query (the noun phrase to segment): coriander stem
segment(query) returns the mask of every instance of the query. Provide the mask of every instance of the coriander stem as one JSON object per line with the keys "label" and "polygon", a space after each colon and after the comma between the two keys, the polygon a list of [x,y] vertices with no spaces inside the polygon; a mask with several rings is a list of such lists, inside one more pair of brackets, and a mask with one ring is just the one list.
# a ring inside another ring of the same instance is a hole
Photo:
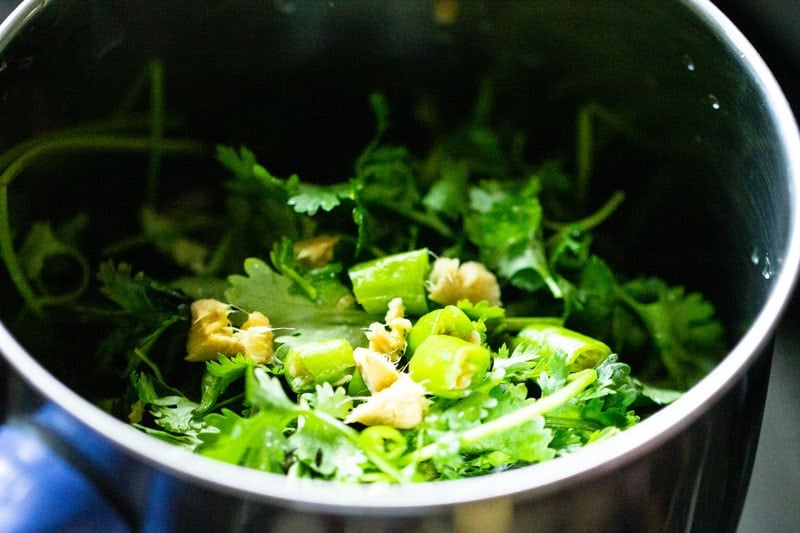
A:
{"label": "coriander stem", "polygon": [[593,119],[594,107],[590,104],[582,107],[577,114],[576,137],[576,178],[577,182],[576,191],[577,202],[579,210],[584,210],[588,196],[589,183],[593,166],[594,136]]}
{"label": "coriander stem", "polygon": [[0,156],[0,168],[5,168],[26,153],[40,146],[47,146],[56,138],[62,138],[74,136],[87,135],[111,134],[111,132],[132,131],[142,129],[150,124],[150,117],[142,115],[120,115],[112,118],[94,122],[86,123],[60,130],[55,133],[47,133],[27,139],[10,148]]}
{"label": "coriander stem", "polygon": [[604,204],[593,213],[581,219],[571,222],[563,222],[549,221],[546,223],[548,228],[556,230],[560,232],[566,230],[571,227],[577,227],[584,231],[589,231],[597,227],[615,211],[625,198],[625,194],[621,191],[616,191],[611,196]]}
{"label": "coriander stem", "polygon": [[384,201],[381,199],[371,200],[369,201],[380,207],[391,211],[398,215],[406,218],[415,223],[437,232],[441,236],[449,238],[455,237],[450,227],[446,224],[434,213],[428,213],[411,210],[406,210],[393,203]]}
{"label": "coriander stem", "polygon": [[149,207],[154,207],[158,201],[159,183],[159,175],[164,147],[164,129],[165,125],[164,106],[164,80],[163,67],[160,61],[153,61],[150,66],[151,82],[151,92],[150,96],[151,110],[150,139],[150,146],[148,166],[146,200]]}
{"label": "coriander stem", "polygon": [[[42,315],[42,306],[29,283],[14,248],[9,219],[8,198],[8,188],[15,178],[40,157],[52,153],[91,151],[106,152],[142,152],[152,149],[152,140],[148,137],[125,135],[84,133],[60,136],[40,143],[34,143],[25,151],[18,154],[0,174],[0,255],[4,261],[10,277],[26,304],[37,314]],[[202,152],[203,147],[200,142],[187,139],[164,139],[161,148],[164,152],[190,154]]]}
{"label": "coriander stem", "polygon": [[[489,436],[511,430],[536,417],[541,416],[561,406],[594,382],[598,378],[595,369],[587,369],[573,374],[571,379],[564,387],[549,395],[541,398],[517,410],[467,430],[461,434],[460,441],[462,446],[471,444]],[[431,459],[437,452],[439,448],[438,442],[434,442],[419,449],[408,456],[409,462],[419,462]]]}
{"label": "coriander stem", "polygon": [[9,276],[16,287],[20,295],[30,308],[38,315],[42,314],[41,306],[32,287],[29,283],[26,275],[23,270],[12,244],[12,241],[8,210],[8,187],[4,184],[0,186],[0,253],[5,263]]}

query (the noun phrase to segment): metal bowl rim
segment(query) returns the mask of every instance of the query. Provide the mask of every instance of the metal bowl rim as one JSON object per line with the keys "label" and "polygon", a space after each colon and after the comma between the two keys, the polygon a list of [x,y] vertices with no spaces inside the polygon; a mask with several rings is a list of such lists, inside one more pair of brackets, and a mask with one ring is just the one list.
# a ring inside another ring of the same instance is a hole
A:
{"label": "metal bowl rim", "polygon": [[[480,478],[407,485],[344,485],[321,481],[289,479],[283,476],[255,471],[205,458],[152,438],[107,414],[74,392],[48,372],[16,340],[0,322],[0,347],[9,364],[38,392],[134,458],[184,480],[224,492],[290,507],[299,507],[337,513],[355,509],[364,514],[421,514],[452,505],[491,498],[541,496],[591,479],[624,466],[653,451],[689,426],[734,385],[768,346],[795,284],[800,260],[800,140],[794,116],[776,80],[756,50],[723,13],[708,0],[681,0],[705,25],[738,52],[740,61],[758,85],[779,133],[790,187],[789,242],[765,304],[751,326],[722,362],[705,378],[676,401],[621,435],[565,457],[543,463]],[[24,0],[0,26],[0,51],[4,48],[21,28],[53,0]]]}

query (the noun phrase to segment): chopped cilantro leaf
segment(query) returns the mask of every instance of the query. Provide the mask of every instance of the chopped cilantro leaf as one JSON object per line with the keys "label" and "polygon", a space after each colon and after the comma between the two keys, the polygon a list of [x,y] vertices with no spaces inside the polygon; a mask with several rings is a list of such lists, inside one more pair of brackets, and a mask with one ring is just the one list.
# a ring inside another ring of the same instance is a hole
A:
{"label": "chopped cilantro leaf", "polygon": [[[331,176],[324,184],[306,180],[299,175],[275,176],[250,147],[216,146],[216,161],[226,178],[217,198],[205,199],[196,213],[177,215],[152,198],[139,210],[140,233],[104,247],[98,266],[91,267],[77,237],[88,229],[84,212],[60,227],[47,220],[32,224],[17,255],[7,235],[2,255],[27,306],[37,311],[64,310],[97,337],[95,373],[124,380],[122,391],[98,399],[146,433],[218,460],[274,473],[344,482],[404,482],[464,478],[545,461],[619,434],[702,378],[725,354],[724,332],[713,307],[701,294],[653,277],[626,278],[594,253],[595,232],[625,199],[619,191],[603,202],[587,202],[590,156],[578,153],[578,177],[569,176],[561,160],[523,161],[525,134],[493,123],[493,88],[485,83],[469,120],[441,131],[427,151],[394,143],[389,100],[380,92],[369,96],[376,131],[354,160],[351,175]],[[44,281],[45,262],[61,254],[75,261],[81,274],[74,289],[54,296]],[[139,272],[115,253],[145,244],[149,252],[142,264],[165,264],[163,279]],[[442,276],[444,290],[433,292],[437,258],[457,258],[455,267]],[[202,364],[187,358],[188,345],[204,345]],[[97,268],[99,299],[86,273]],[[415,257],[411,278],[399,257]],[[592,139],[578,138],[576,146],[590,151]],[[529,334],[534,331],[559,332],[559,338]],[[601,205],[594,213],[583,212],[584,205]]]}

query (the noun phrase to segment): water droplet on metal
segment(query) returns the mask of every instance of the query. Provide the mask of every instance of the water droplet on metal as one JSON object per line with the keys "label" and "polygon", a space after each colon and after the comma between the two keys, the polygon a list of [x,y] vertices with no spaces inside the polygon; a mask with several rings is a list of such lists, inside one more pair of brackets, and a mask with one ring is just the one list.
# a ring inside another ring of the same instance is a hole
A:
{"label": "water droplet on metal", "polygon": [[769,280],[774,276],[775,272],[773,268],[772,263],[769,256],[765,255],[763,262],[763,267],[761,271],[761,274],[764,279]]}

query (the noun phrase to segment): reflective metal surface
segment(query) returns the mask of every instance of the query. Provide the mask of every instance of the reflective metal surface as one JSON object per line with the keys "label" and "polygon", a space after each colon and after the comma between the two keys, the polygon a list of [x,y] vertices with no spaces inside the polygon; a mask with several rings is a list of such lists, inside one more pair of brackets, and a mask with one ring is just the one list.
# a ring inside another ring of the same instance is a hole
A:
{"label": "reflective metal surface", "polygon": [[[557,140],[571,130],[571,112],[589,98],[616,109],[644,133],[648,153],[658,146],[661,173],[633,187],[653,223],[630,238],[628,255],[641,269],[664,268],[688,283],[711,290],[734,334],[735,346],[721,366],[680,400],[622,436],[563,459],[485,478],[409,487],[332,487],[326,483],[295,482],[212,462],[151,439],[91,406],[22,349],[7,329],[0,330],[0,346],[16,374],[124,455],[114,476],[128,487],[100,479],[135,527],[258,529],[469,529],[481,515],[511,529],[564,530],[579,529],[734,530],[748,482],[766,391],[773,329],[794,284],[800,249],[797,217],[800,144],[792,114],[768,69],[742,35],[708,2],[634,2],[611,6],[596,2],[518,2],[496,11],[494,3],[464,3],[464,19],[452,27],[433,23],[425,3],[340,5],[248,2],[222,3],[217,11],[202,2],[169,7],[146,2],[71,3],[55,1],[4,50],[0,85],[7,97],[0,108],[6,126],[0,137],[4,148],[57,118],[62,126],[106,110],[110,99],[151,54],[162,54],[174,84],[170,94],[193,95],[172,102],[187,112],[198,135],[257,135],[268,119],[286,126],[286,140],[307,138],[311,132],[348,142],[346,117],[374,83],[386,84],[399,98],[422,86],[459,106],[480,71],[490,66],[509,69],[504,89],[521,122],[535,120]],[[680,250],[654,244],[653,234],[680,243]],[[291,148],[279,139],[269,148],[278,152]],[[311,102],[297,111],[297,94]],[[41,4],[27,1],[22,9],[34,11]],[[8,24],[3,39],[14,37]]]}
{"label": "reflective metal surface", "polygon": [[[778,330],[763,423],[752,477],[738,530],[742,533],[754,531],[779,532],[800,530],[800,508],[796,504],[800,499],[800,434],[800,361],[800,297],[796,290],[788,311]],[[759,2],[750,2],[743,0],[717,0],[716,4],[724,11],[752,42],[774,73],[796,114],[800,107],[800,4],[780,0],[763,0]]]}

